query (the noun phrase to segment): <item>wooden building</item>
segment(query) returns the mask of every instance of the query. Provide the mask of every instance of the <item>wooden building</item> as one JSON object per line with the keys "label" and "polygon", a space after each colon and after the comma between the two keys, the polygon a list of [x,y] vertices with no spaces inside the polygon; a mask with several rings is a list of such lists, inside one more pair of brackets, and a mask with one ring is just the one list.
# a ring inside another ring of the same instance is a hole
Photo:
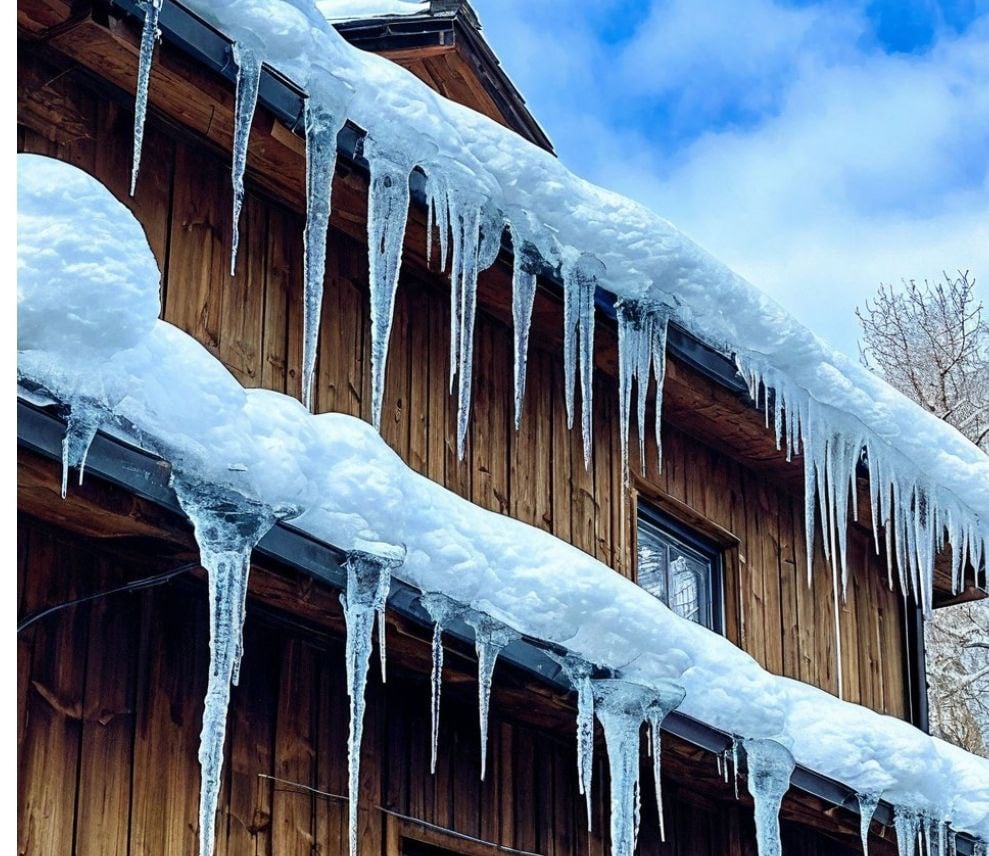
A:
{"label": "wooden building", "polygon": [[[456,454],[456,405],[448,392],[449,283],[425,257],[425,210],[415,201],[409,219],[387,376],[382,436],[410,467],[475,503],[547,530],[637,581],[642,544],[673,546],[705,567],[698,616],[770,670],[837,693],[839,647],[845,699],[926,727],[926,692],[919,610],[887,586],[886,559],[872,548],[867,490],[850,531],[850,586],[836,623],[830,574],[819,544],[811,587],[806,584],[802,471],[779,451],[728,359],[675,328],[670,333],[663,424],[664,468],[622,488],[617,411],[617,342],[614,324],[602,307],[595,350],[594,458],[585,471],[580,436],[566,429],[561,358],[562,304],[558,283],[541,281],[535,304],[526,405],[519,432],[512,425],[511,261],[508,251],[480,278],[473,415],[465,460]],[[197,849],[198,741],[208,653],[206,601],[190,527],[169,495],[161,464],[99,437],[85,484],[59,499],[58,417],[23,404],[19,428],[18,610],[25,627],[18,633],[19,852],[23,854],[191,854]],[[245,385],[300,395],[305,151],[297,129],[298,94],[284,81],[266,78],[252,134],[238,274],[229,276],[233,83],[220,36],[166,0],[150,92],[150,111],[139,192],[128,195],[140,14],[129,0],[18,0],[18,148],[72,162],[100,180],[134,211],[161,265],[163,318],[194,336]],[[440,757],[435,776],[429,773],[429,630],[410,609],[389,611],[390,675],[370,684],[361,785],[360,841],[363,854],[607,853],[607,767],[599,751],[591,832],[577,790],[572,696],[519,663],[499,664],[492,705],[492,738],[487,781],[478,776],[475,661],[466,640],[450,639]],[[343,619],[332,572],[320,572],[286,531],[279,547],[258,550],[251,578],[244,679],[232,699],[217,851],[226,855],[346,852],[346,699],[343,666]],[[370,386],[366,229],[367,175],[344,130],[336,176],[314,408],[370,418]],[[391,57],[447,96],[485,113],[537,144],[552,147],[485,43],[469,6],[435,2],[429,14],[340,24],[348,40]],[[723,776],[719,759],[730,738],[680,716],[663,746],[668,842],[659,843],[655,810],[644,805],[641,853],[742,854],[755,852],[751,801]],[[805,854],[859,852],[854,795],[810,770],[798,770],[782,810],[784,851]],[[882,806],[872,827],[872,853],[895,853],[889,806]],[[938,575],[936,604],[952,600],[948,573]],[[323,544],[325,569],[341,559]]]}

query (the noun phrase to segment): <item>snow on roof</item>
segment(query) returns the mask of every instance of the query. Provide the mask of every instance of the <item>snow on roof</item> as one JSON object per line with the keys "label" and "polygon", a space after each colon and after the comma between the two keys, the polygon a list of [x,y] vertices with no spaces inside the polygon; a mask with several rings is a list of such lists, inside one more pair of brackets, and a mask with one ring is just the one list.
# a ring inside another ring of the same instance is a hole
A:
{"label": "snow on roof", "polygon": [[315,0],[316,7],[330,22],[367,19],[381,17],[410,16],[428,13],[430,6],[429,0]]}
{"label": "snow on roof", "polygon": [[[230,683],[239,669],[239,642],[250,550],[278,515],[295,515],[293,525],[345,550],[380,555],[381,577],[372,577],[367,600],[360,600],[358,583],[347,584],[348,668],[352,698],[362,699],[373,612],[382,606],[389,573],[425,592],[436,592],[513,631],[563,647],[586,662],[613,670],[628,687],[683,689],[682,711],[747,740],[771,738],[790,749],[800,763],[866,794],[883,793],[887,800],[981,836],[989,836],[989,763],[926,735],[906,723],[842,701],[816,688],[768,673],[728,640],[674,614],[655,598],[592,557],[541,530],[478,507],[409,469],[368,424],[343,414],[312,415],[295,399],[275,392],[244,389],[200,343],[155,316],[160,277],[141,229],[116,227],[130,215],[98,182],[71,166],[36,156],[19,156],[18,371],[21,382],[36,385],[70,407],[67,462],[80,466],[97,423],[170,460],[180,501],[194,521],[218,621],[211,631],[213,666],[204,725],[204,854],[212,851],[211,825],[222,760],[223,725]],[[126,274],[107,280],[90,247],[113,232],[120,245],[113,256],[130,259]],[[125,317],[134,334],[117,341],[103,328]],[[77,270],[70,301],[61,300],[65,269]],[[57,344],[62,337],[84,345],[66,354]],[[52,241],[53,227],[77,224],[60,230],[62,240]],[[359,759],[359,728],[352,760]]]}
{"label": "snow on roof", "polygon": [[[621,387],[626,411],[633,373],[662,377],[662,331],[670,314],[706,342],[734,355],[757,400],[776,403],[773,419],[778,440],[804,459],[808,551],[813,549],[817,501],[828,555],[845,580],[845,530],[861,449],[867,449],[874,524],[890,529],[902,587],[930,609],[935,555],[950,541],[957,589],[967,562],[979,568],[989,550],[989,458],[954,429],[913,403],[852,359],[839,354],[770,299],[647,208],[572,175],[558,159],[486,117],[442,97],[397,64],[350,47],[308,0],[188,0],[193,7],[237,43],[243,93],[255,92],[262,59],[307,89],[307,139],[312,152],[307,259],[303,373],[304,400],[308,402],[315,358],[328,210],[322,201],[332,174],[332,140],[346,119],[366,130],[364,153],[370,164],[369,225],[377,252],[371,254],[373,412],[377,423],[408,203],[408,176],[415,167],[426,173],[430,215],[439,226],[443,258],[450,231],[453,329],[450,373],[458,378],[460,453],[470,412],[473,322],[478,272],[493,263],[506,225],[516,248],[516,375],[520,398],[533,287],[532,271],[547,265],[559,270],[564,281],[568,417],[572,423],[575,379],[579,377],[585,454],[590,452],[595,287],[607,289],[620,299]],[[235,140],[235,187],[241,184],[252,102],[242,109]]]}

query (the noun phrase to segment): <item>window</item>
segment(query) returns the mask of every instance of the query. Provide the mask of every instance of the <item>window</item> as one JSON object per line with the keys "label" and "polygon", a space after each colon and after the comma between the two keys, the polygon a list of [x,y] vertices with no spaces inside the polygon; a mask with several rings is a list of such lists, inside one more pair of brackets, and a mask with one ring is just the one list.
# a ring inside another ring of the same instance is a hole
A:
{"label": "window", "polygon": [[637,581],[640,586],[662,601],[680,616],[721,633],[723,624],[722,618],[721,555],[717,546],[678,521],[652,507],[640,502],[637,525]]}

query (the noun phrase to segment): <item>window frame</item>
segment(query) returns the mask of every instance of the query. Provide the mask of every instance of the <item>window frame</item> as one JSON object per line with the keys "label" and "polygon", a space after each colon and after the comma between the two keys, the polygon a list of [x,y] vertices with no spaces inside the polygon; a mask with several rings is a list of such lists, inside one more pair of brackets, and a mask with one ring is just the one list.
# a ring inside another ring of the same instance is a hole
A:
{"label": "window frame", "polygon": [[726,636],[724,581],[724,546],[660,508],[658,504],[640,496],[635,502],[634,581],[639,586],[638,550],[640,521],[644,521],[684,547],[686,553],[692,553],[710,565],[710,625],[704,622],[693,622],[722,636]]}

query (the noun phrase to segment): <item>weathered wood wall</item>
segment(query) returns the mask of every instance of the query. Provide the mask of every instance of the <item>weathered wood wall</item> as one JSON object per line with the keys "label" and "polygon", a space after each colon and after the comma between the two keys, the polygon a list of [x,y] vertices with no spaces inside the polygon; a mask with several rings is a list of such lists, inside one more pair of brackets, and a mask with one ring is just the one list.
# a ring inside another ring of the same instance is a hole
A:
{"label": "weathered wood wall", "polygon": [[[134,593],[118,593],[55,612],[18,633],[18,853],[33,856],[153,856],[196,853],[199,768],[196,757],[208,663],[207,597],[203,583],[186,579]],[[536,727],[520,722],[502,692],[520,679],[502,663],[496,673],[487,782],[479,783],[475,667],[469,652],[448,650],[437,773],[429,773],[429,690],[427,673],[407,664],[410,643],[428,660],[428,633],[413,641],[389,626],[390,665],[387,685],[382,686],[375,665],[369,683],[361,784],[360,838],[363,856],[398,856],[405,838],[443,847],[440,853],[495,854],[495,848],[469,844],[396,817],[394,813],[499,844],[545,854],[606,854],[608,805],[604,747],[598,739],[593,834],[586,833],[583,798],[577,793],[571,710],[564,728],[550,726],[556,715],[539,715],[549,701],[530,691],[523,696],[531,717],[547,724]],[[332,593],[312,591],[308,608],[324,617],[317,623],[250,601],[241,685],[233,690],[216,852],[224,856],[251,854],[342,854],[346,852],[346,803],[330,795],[346,794],[347,711],[339,605]],[[161,571],[166,553],[122,539],[91,540],[24,516],[18,530],[18,618]],[[671,737],[664,748],[664,787],[669,843],[659,845],[653,803],[644,798],[641,853],[754,856],[752,812],[747,796],[736,802],[707,754],[686,765]],[[856,818],[844,812],[830,817],[813,808],[810,821],[843,830],[835,839],[803,825],[809,811],[791,796],[784,802],[784,852],[807,854],[858,853]],[[870,845],[881,856],[895,852],[895,846],[876,835]],[[643,786],[651,789],[651,773],[643,769]]]}
{"label": "weathered wood wall", "polygon": [[[710,433],[711,418],[727,432],[750,417],[743,402],[724,404],[724,395],[683,364],[671,360],[667,389],[663,473],[641,481],[630,497],[621,487],[616,382],[609,362],[616,334],[603,319],[598,325],[594,412],[594,463],[588,472],[583,467],[580,434],[566,429],[562,364],[559,353],[562,308],[553,294],[539,293],[534,316],[524,417],[520,432],[512,430],[512,344],[506,272],[500,265],[482,277],[481,304],[476,333],[473,412],[466,459],[458,462],[455,449],[456,400],[448,394],[448,281],[428,270],[423,253],[421,212],[413,211],[395,312],[384,406],[383,437],[411,467],[481,506],[514,516],[577,546],[626,575],[633,576],[635,502],[643,498],[659,502],[725,541],[726,635],[769,669],[836,692],[837,682],[831,573],[818,546],[811,586],[807,586],[801,496],[792,489],[797,464],[757,472]],[[152,117],[147,132],[139,191],[133,200],[127,196],[133,118],[124,97],[73,68],[60,67],[56,56],[25,47],[21,53],[19,149],[66,159],[96,176],[136,212],[163,271],[163,318],[192,334],[244,384],[300,395],[303,199],[286,204],[261,191],[250,172],[237,277],[229,277],[230,215],[229,155],[187,130]],[[330,236],[316,391],[316,409],[370,416],[370,349],[366,251],[358,236],[366,216],[363,180],[340,167],[334,186],[334,224]],[[851,527],[851,582],[840,616],[845,698],[894,715],[908,715],[904,622],[900,598],[886,587],[885,559],[876,556],[866,531]]]}

